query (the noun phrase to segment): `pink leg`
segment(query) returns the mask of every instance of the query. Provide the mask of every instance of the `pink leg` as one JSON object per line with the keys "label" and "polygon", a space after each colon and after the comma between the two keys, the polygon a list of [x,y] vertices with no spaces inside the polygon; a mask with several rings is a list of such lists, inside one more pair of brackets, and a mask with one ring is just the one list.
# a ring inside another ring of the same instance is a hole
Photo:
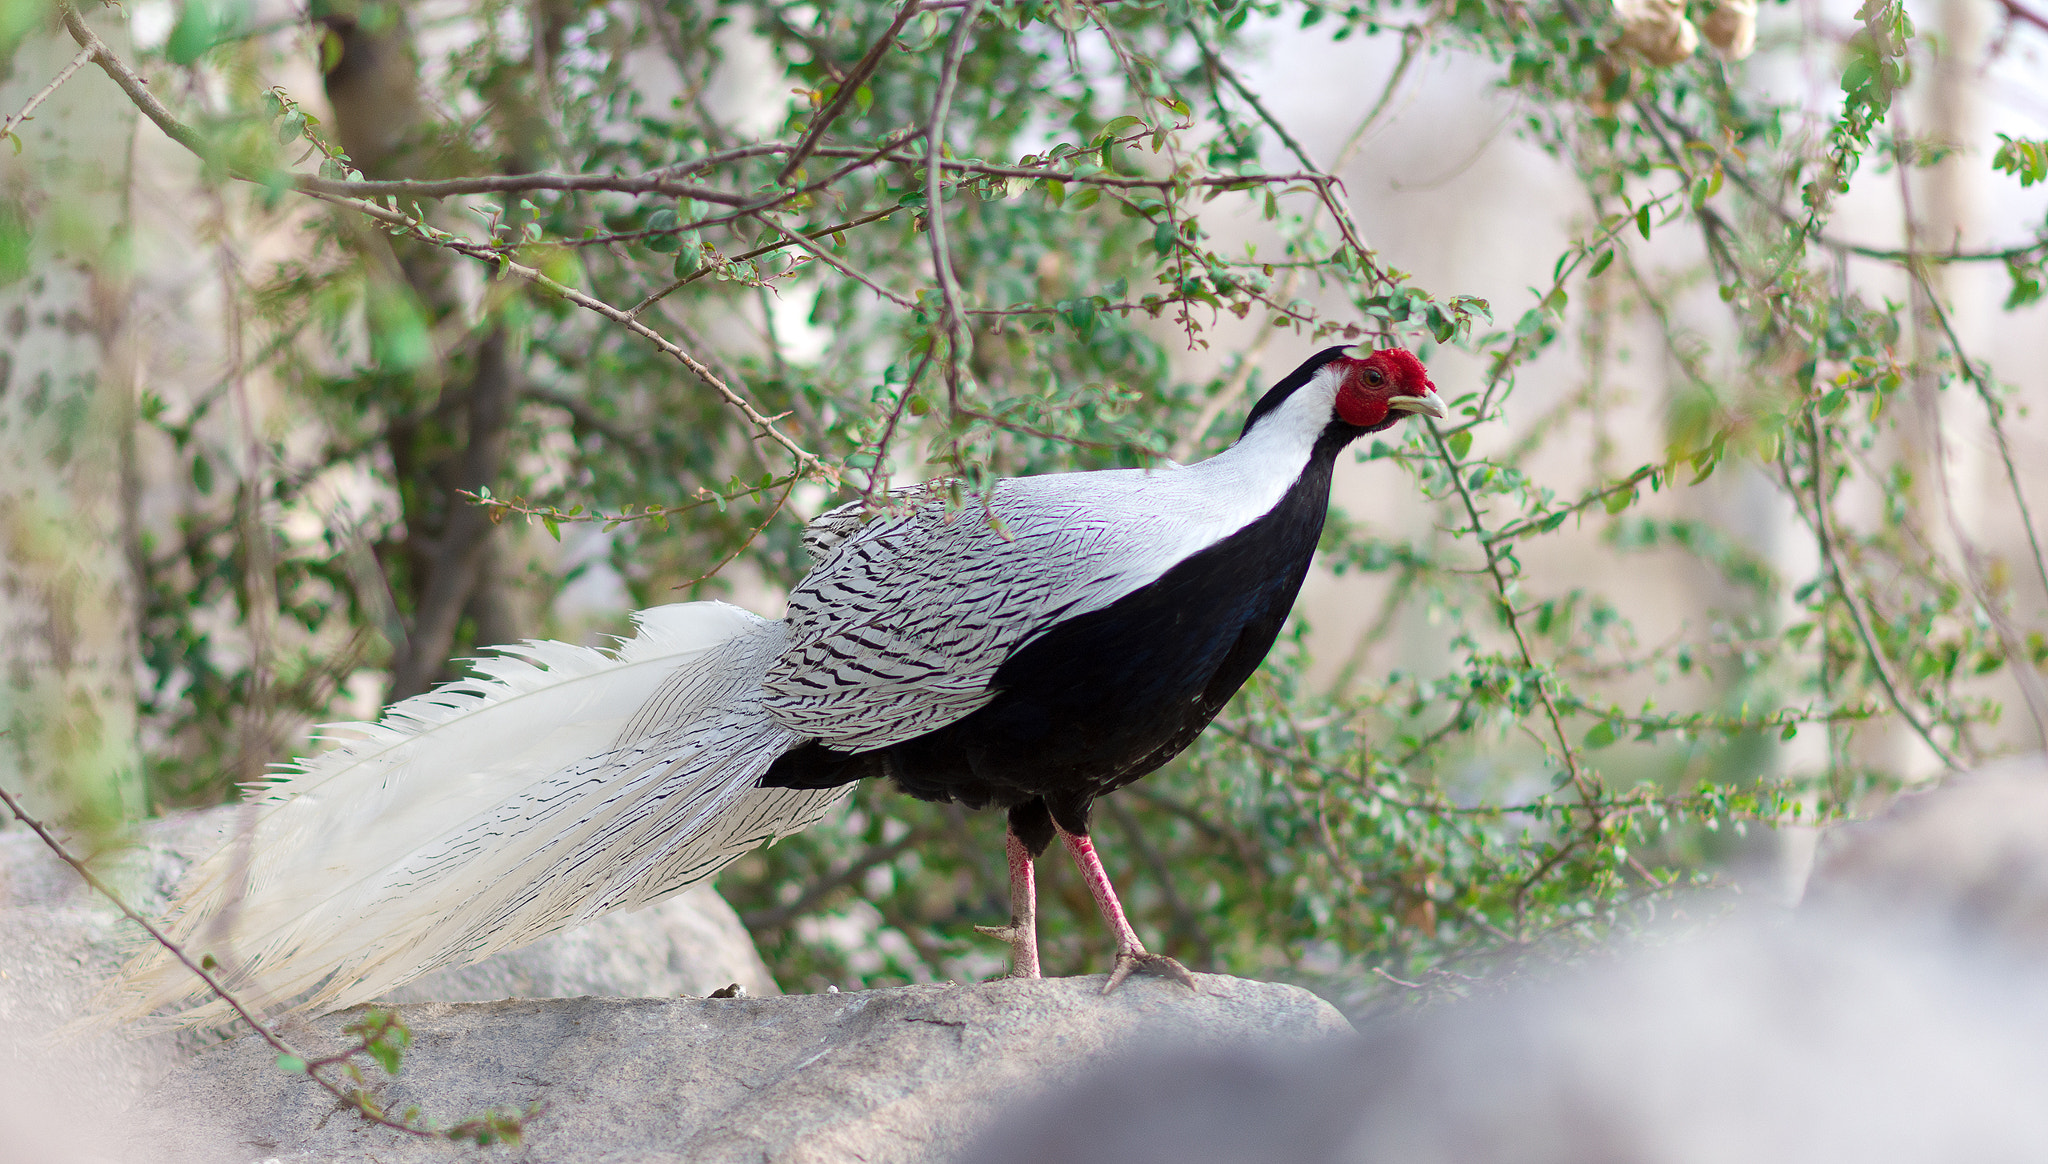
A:
{"label": "pink leg", "polygon": [[1010,924],[1000,927],[976,926],[977,931],[1000,938],[1010,944],[1012,951],[1012,968],[1009,977],[1038,978],[1041,974],[1035,927],[1035,872],[1031,855],[1014,832],[1006,833],[1006,849],[1009,867],[1012,915]]}
{"label": "pink leg", "polygon": [[1135,971],[1175,978],[1199,993],[1192,974],[1177,961],[1167,956],[1148,953],[1129,922],[1089,837],[1084,834],[1072,834],[1061,828],[1059,834],[1080,870],[1104,920],[1116,936],[1117,950],[1115,964],[1103,993],[1111,992]]}

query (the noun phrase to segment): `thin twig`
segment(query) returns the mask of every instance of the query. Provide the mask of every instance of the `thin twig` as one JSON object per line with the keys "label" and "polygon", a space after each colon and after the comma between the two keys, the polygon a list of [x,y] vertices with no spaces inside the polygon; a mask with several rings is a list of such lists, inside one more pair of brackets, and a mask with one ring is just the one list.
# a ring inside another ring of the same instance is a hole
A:
{"label": "thin twig", "polygon": [[1316,176],[1315,185],[1319,197],[1331,212],[1332,218],[1344,240],[1351,247],[1366,271],[1383,280],[1375,253],[1367,244],[1342,190],[1341,181],[1318,167],[1305,148],[1267,107],[1254,90],[1241,79],[1211,47],[1195,22],[1188,26],[1197,46],[1217,75],[1223,78],[1274,132],[1306,169]]}
{"label": "thin twig", "polygon": [[877,69],[900,31],[910,18],[924,7],[919,0],[906,0],[889,25],[838,85],[833,98],[813,119],[805,134],[777,174],[775,180],[778,185],[787,183],[820,143],[825,132],[854,100],[858,90]]}
{"label": "thin twig", "polygon": [[[799,232],[805,238],[814,239],[856,228],[889,217],[904,208],[892,206],[848,221]],[[626,313],[636,318],[648,307],[688,284],[713,272],[716,268],[709,265],[677,279],[643,299]],[[744,262],[797,244],[796,239],[783,227],[785,238],[759,246],[725,260],[729,264]]]}
{"label": "thin twig", "polygon": [[76,872],[96,891],[204,984],[278,1054],[304,1064],[304,1074],[363,1119],[421,1138],[448,1138],[458,1134],[455,1128],[438,1129],[386,1117],[363,1089],[344,1087],[323,1076],[322,1069],[342,1063],[366,1046],[323,1058],[313,1058],[280,1037],[209,971],[152,922],[126,903],[125,899],[68,850],[44,823],[28,813],[13,795],[0,786],[0,798],[12,815],[33,831],[57,858]]}
{"label": "thin twig", "polygon": [[1910,708],[1890,673],[1890,669],[1841,566],[1828,515],[1826,491],[1826,469],[1815,406],[1809,403],[1806,413],[1813,481],[1814,526],[1823,563],[1850,618],[1874,672],[1893,707],[1946,767],[1959,771],[1962,766],[1953,755],[1936,741],[1930,728],[1924,726]]}
{"label": "thin twig", "polygon": [[752,529],[746,538],[700,575],[676,585],[673,589],[682,590],[691,588],[714,576],[749,548],[782,511],[800,478],[795,473],[786,477],[787,485],[761,522]]}
{"label": "thin twig", "polygon": [[169,137],[203,159],[211,160],[213,154],[203,137],[177,120],[147,86],[85,23],[69,0],[58,0],[57,7],[64,25],[73,38],[126,94],[139,109]]}
{"label": "thin twig", "polygon": [[1466,511],[1474,534],[1486,556],[1486,569],[1494,583],[1502,618],[1516,643],[1524,666],[1529,670],[1537,696],[1556,736],[1569,777],[1580,793],[1592,818],[1587,827],[1595,826],[1600,816],[1594,806],[1597,788],[1583,772],[1551,693],[1549,680],[1536,663],[1512,602],[1509,582],[1501,568],[1495,540],[1488,535],[1474,498],[1467,485],[1462,467],[1443,436],[1432,422],[1426,422],[1441,459]]}
{"label": "thin twig", "polygon": [[940,164],[946,152],[946,130],[953,92],[972,26],[978,16],[983,0],[971,0],[956,22],[949,39],[934,98],[925,154],[926,214],[927,231],[934,263],[934,276],[941,302],[939,324],[947,343],[946,373],[950,405],[958,406],[959,367],[962,356],[971,353],[971,333],[959,308],[960,290],[952,272],[943,201],[943,168]]}
{"label": "thin twig", "polygon": [[31,114],[74,74],[93,59],[96,50],[91,45],[83,48],[58,73],[48,84],[31,96],[22,109],[0,124],[0,140],[12,135],[16,127],[29,118]]}
{"label": "thin twig", "polygon": [[1975,390],[1986,409],[1987,417],[1998,447],[2002,464],[2028,540],[2038,577],[2048,594],[2048,557],[2044,552],[2025,492],[2021,485],[2012,451],[2003,422],[2004,410],[1991,385],[1967,356],[1947,311],[1928,284],[1926,272],[1916,266],[1911,273],[1925,290],[1927,303],[1948,339],[1958,367]]}
{"label": "thin twig", "polygon": [[553,191],[672,195],[717,205],[744,207],[758,201],[759,196],[677,181],[661,169],[644,175],[529,173],[481,175],[434,180],[340,180],[297,174],[292,183],[302,192],[364,197],[441,198],[473,194]]}
{"label": "thin twig", "polygon": [[534,268],[521,264],[489,245],[435,229],[409,215],[369,202],[312,192],[311,196],[351,209],[436,245],[494,265],[500,274],[511,274],[575,305],[594,312],[636,333],[682,364],[763,433],[797,458],[801,471],[835,480],[837,471],[776,427],[774,417],[766,416],[688,352],[620,308],[558,282]]}
{"label": "thin twig", "polygon": [[[2033,720],[2041,747],[2048,748],[2048,694],[2028,657],[2025,644],[2002,605],[1995,600],[1984,566],[1984,555],[1959,517],[1951,485],[1945,436],[1939,400],[1921,400],[1931,429],[1935,476],[1948,524],[1962,560],[1965,584],[1997,635]],[[1948,338],[1952,356],[1983,399],[1993,424],[1997,426],[1997,411],[1993,398],[1983,390],[1958,336],[1950,325],[1938,294],[1921,263],[1911,261],[1906,265],[1923,305],[1937,320]],[[2001,452],[2005,454],[2010,483],[2035,554],[2037,569],[2041,568],[2040,548],[2001,432]],[[1905,186],[1905,167],[1901,166],[1901,184]]]}
{"label": "thin twig", "polygon": [[906,309],[916,309],[916,301],[891,290],[873,278],[858,271],[830,254],[803,233],[790,232],[786,242],[806,252],[814,258],[837,271],[842,275],[866,287],[879,296]]}

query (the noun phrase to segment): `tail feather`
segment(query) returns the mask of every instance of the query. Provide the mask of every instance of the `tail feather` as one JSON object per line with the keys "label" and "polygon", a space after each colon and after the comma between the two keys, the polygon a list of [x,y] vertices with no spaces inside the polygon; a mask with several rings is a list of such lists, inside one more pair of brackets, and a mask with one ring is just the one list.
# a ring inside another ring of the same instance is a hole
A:
{"label": "tail feather", "polygon": [[[431,969],[471,962],[617,909],[634,909],[709,876],[757,844],[807,827],[826,812],[844,790],[761,789],[757,779],[798,737],[762,709],[761,678],[784,647],[785,625],[721,603],[691,603],[641,612],[639,634],[612,652],[534,641],[477,664],[478,676],[402,702],[377,724],[344,725],[345,743],[255,792],[252,825],[195,868],[170,916],[171,935],[192,954],[212,953],[234,981],[269,1005],[327,1009],[369,1000]],[[110,1001],[128,1018],[171,1007],[180,1023],[211,1021],[226,1013],[163,950],[148,950],[125,967]]]}

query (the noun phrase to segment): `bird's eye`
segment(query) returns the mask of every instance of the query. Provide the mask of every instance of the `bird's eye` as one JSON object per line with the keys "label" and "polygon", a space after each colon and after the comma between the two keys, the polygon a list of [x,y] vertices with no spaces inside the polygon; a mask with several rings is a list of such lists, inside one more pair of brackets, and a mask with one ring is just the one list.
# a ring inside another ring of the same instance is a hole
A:
{"label": "bird's eye", "polygon": [[1377,387],[1382,385],[1385,378],[1383,373],[1377,369],[1368,369],[1365,374],[1365,380],[1370,386]]}

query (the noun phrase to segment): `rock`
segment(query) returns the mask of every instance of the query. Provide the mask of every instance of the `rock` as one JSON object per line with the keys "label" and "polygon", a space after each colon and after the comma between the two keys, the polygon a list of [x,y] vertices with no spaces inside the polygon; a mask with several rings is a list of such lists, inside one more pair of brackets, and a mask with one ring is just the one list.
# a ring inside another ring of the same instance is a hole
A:
{"label": "rock", "polygon": [[1955,939],[1988,941],[2039,960],[2048,955],[2048,758],[2038,754],[2013,758],[1947,779],[1935,787],[1902,795],[1884,812],[1870,820],[1828,830],[1805,896],[1810,907],[1834,911],[1866,912],[1895,922],[1910,914]]}
{"label": "rock", "polygon": [[[132,928],[24,827],[0,833],[0,1005],[0,1159],[118,1159],[119,1142],[105,1142],[108,1112],[119,1111],[147,1092],[182,1056],[187,1046],[173,1035],[138,1039],[110,1029],[62,1030],[91,1012],[95,993],[117,966]],[[145,912],[160,908],[187,861],[178,851],[189,840],[180,821],[153,831],[144,841],[98,862],[99,871]],[[21,1144],[65,1143],[66,1154],[9,1156],[5,1149]]]}
{"label": "rock", "polygon": [[[141,935],[25,828],[0,833],[0,1072],[0,1145],[30,1142],[35,1135],[60,1135],[81,1156],[95,1150],[80,1134],[105,1126],[102,1113],[121,1109],[152,1088],[174,1064],[209,1040],[193,1034],[133,1038],[124,1032],[66,1026],[93,1013],[94,997]],[[706,885],[634,914],[618,914],[467,967],[432,974],[394,992],[394,998],[464,1000],[599,994],[616,996],[706,994],[736,981],[755,997],[780,993],[733,910]],[[160,915],[187,867],[227,837],[240,808],[231,806],[144,823],[132,844],[94,863],[132,905],[147,916]]]}
{"label": "rock", "polygon": [[[1142,977],[1103,997],[1104,978],[1013,980],[760,999],[596,999],[412,1005],[397,1008],[415,1038],[399,1077],[380,1081],[376,1092],[390,1110],[417,1103],[431,1116],[451,1121],[496,1105],[548,1104],[520,1147],[493,1159],[578,1164],[867,1161],[871,1164],[950,1161],[988,1121],[1052,1083],[1069,1080],[1140,1042],[1169,1040],[1192,1049],[1319,1039],[1351,1030],[1335,1009],[1298,988],[1203,975],[1199,995],[1171,982]],[[377,1127],[343,1112],[306,1080],[280,1072],[271,1049],[246,1038],[207,1052],[179,1069],[138,1115],[133,1145],[166,1161],[239,1161],[274,1156],[287,1161],[446,1161],[448,1146]],[[339,1048],[345,1014],[317,1019],[302,1037],[313,1055]]]}
{"label": "rock", "polygon": [[750,996],[775,996],[781,992],[734,910],[707,884],[702,884],[636,913],[614,913],[519,949],[502,952],[473,965],[434,972],[383,996],[385,1002],[467,1002],[518,998],[703,996],[737,982]]}
{"label": "rock", "polygon": [[[735,982],[757,997],[780,993],[736,914],[710,886],[704,884],[636,913],[608,915],[591,923],[469,966],[453,968],[423,977],[385,996],[388,1002],[479,1001],[507,998],[701,995]],[[50,957],[83,959],[105,978],[138,935],[30,834],[23,830],[0,834],[0,911],[21,910],[48,918],[65,936]],[[136,843],[109,861],[111,876],[130,903],[149,917],[161,914],[186,869],[231,835],[239,806],[225,806],[144,823],[137,831]],[[66,1018],[84,1013],[73,1005]]]}
{"label": "rock", "polygon": [[1808,918],[1794,928],[1775,920],[1745,920],[1488,998],[1455,1003],[1364,1029],[1360,1037],[1303,1052],[1157,1050],[1114,1064],[1054,1096],[1015,1111],[959,1159],[965,1164],[1351,1164],[1718,1164],[1915,1164],[1928,1160],[2039,1161],[2048,1126],[2048,988],[2034,975],[1854,923]]}
{"label": "rock", "polygon": [[1753,909],[1689,934],[1654,934],[1599,960],[1365,1028],[1359,1037],[1305,1052],[1149,1050],[1013,1113],[962,1157],[964,1164],[1367,1164],[1381,1160],[1413,1164],[1706,1164],[1710,1162],[1904,1164],[1930,1160],[2040,1161],[2048,1133],[2048,977],[2048,762],[2037,756],[2003,762],[1901,798],[1876,819],[1830,830],[1805,901],[1797,911]]}

